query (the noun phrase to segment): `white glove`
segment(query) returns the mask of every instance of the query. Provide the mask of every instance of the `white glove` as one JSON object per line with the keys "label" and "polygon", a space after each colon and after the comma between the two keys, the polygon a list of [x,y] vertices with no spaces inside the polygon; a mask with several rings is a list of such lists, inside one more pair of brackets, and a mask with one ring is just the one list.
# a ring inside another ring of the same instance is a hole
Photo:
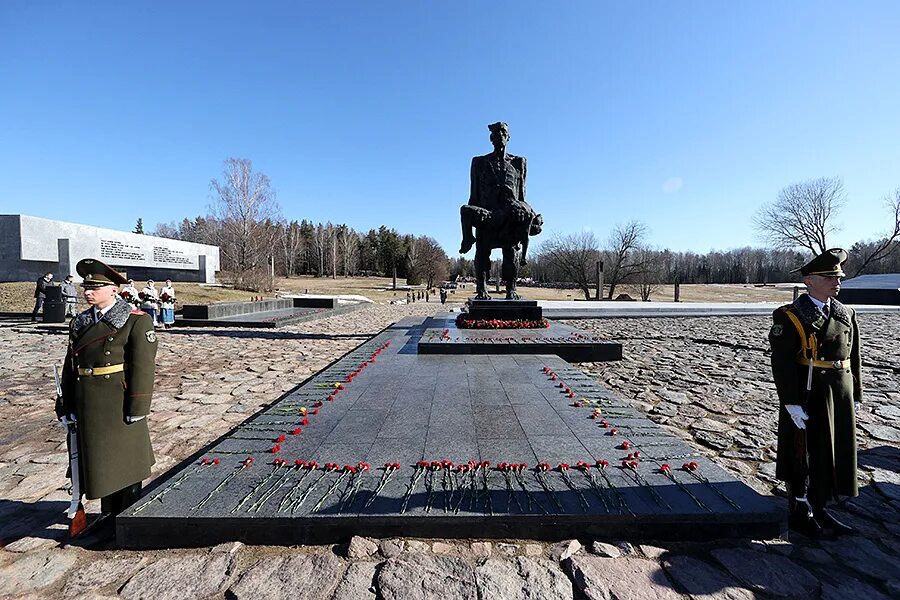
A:
{"label": "white glove", "polygon": [[785,406],[785,408],[797,428],[803,430],[807,429],[805,422],[809,417],[809,416],[800,405],[794,405],[790,404]]}
{"label": "white glove", "polygon": [[68,426],[71,424],[77,424],[77,417],[73,414],[68,414],[70,415],[64,416],[60,419],[64,426]]}
{"label": "white glove", "polygon": [[130,424],[141,420],[145,418],[145,416],[126,416],[125,419],[126,423]]}
{"label": "white glove", "polygon": [[860,411],[861,407],[861,403],[859,402],[854,402],[854,412],[857,413]]}

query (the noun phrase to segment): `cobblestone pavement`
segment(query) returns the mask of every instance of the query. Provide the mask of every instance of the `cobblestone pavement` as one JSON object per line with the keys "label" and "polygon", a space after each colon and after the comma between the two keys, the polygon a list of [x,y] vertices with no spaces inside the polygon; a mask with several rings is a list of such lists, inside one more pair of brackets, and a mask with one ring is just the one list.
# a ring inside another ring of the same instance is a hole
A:
{"label": "cobblestone pavement", "polygon": [[[552,545],[530,541],[354,540],[340,547],[249,547],[236,543],[210,548],[139,552],[119,550],[107,538],[89,538],[74,546],[65,543],[65,448],[63,432],[53,416],[52,365],[64,355],[65,336],[9,323],[0,323],[0,369],[0,546],[0,596],[45,597],[206,598],[423,598],[750,598],[761,595],[783,598],[833,598],[859,593],[875,599],[900,596],[900,363],[900,315],[863,315],[865,406],[859,417],[860,496],[836,511],[859,533],[835,540],[804,539],[640,545],[618,540],[571,540]],[[584,370],[637,405],[762,493],[783,493],[774,479],[775,396],[769,373],[766,337],[768,318],[594,319],[573,324],[624,343],[624,361],[583,365]],[[157,387],[149,426],[157,458],[156,477],[387,325],[405,316],[436,313],[437,304],[379,305],[278,330],[174,330],[160,333]]]}

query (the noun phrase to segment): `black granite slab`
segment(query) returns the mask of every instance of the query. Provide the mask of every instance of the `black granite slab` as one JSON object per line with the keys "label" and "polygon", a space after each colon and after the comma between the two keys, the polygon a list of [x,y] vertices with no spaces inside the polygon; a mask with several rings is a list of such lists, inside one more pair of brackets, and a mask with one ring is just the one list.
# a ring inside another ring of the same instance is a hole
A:
{"label": "black granite slab", "polygon": [[452,315],[438,315],[424,323],[424,330],[417,331],[416,348],[419,354],[492,355],[546,354],[554,354],[570,362],[596,362],[622,360],[622,347],[620,343],[607,341],[599,336],[580,331],[568,325],[554,321],[549,321],[549,327],[534,329],[458,329]]}
{"label": "black granite slab", "polygon": [[[299,544],[343,542],[352,535],[389,536],[561,539],[573,537],[624,538],[631,540],[778,536],[786,530],[786,515],[773,499],[758,494],[661,427],[644,418],[635,408],[555,355],[427,355],[402,351],[425,321],[410,317],[388,328],[207,448],[199,457],[219,461],[205,466],[198,460],[179,466],[116,520],[117,542],[124,547],[137,548],[208,545],[231,540],[260,544]],[[457,463],[490,461],[490,468],[473,471],[422,469],[418,461]],[[636,450],[642,454],[636,473],[619,465]],[[363,474],[344,473],[343,466],[368,462],[371,469]],[[539,461],[573,468],[539,473],[534,468]],[[528,464],[520,473],[496,470],[498,463]],[[386,462],[399,464],[375,495]],[[678,468],[692,459],[699,464],[694,475]],[[294,462],[317,461],[320,468],[310,471]],[[663,461],[674,467],[670,478],[658,470]],[[574,467],[579,460],[592,465],[587,475]],[[337,471],[323,471],[324,463],[337,463]],[[605,470],[595,466],[597,460],[609,461]]]}
{"label": "black granite slab", "polygon": [[[190,327],[230,327],[253,328],[275,328],[310,320],[352,311],[365,305],[361,303],[339,305],[334,308],[311,306],[294,306],[295,302],[303,299],[291,299],[241,303],[230,303],[245,305],[258,305],[260,310],[227,314],[219,314],[220,311],[214,311],[211,317],[202,317],[204,308],[211,309],[219,305],[197,305],[195,312],[187,312],[187,305],[181,315],[176,315],[176,325]],[[190,315],[200,315],[195,317]]]}
{"label": "black granite slab", "polygon": [[493,319],[508,320],[531,320],[536,321],[542,319],[542,309],[535,300],[511,300],[499,299],[483,300],[469,299],[466,305],[467,313],[467,318],[489,320]]}

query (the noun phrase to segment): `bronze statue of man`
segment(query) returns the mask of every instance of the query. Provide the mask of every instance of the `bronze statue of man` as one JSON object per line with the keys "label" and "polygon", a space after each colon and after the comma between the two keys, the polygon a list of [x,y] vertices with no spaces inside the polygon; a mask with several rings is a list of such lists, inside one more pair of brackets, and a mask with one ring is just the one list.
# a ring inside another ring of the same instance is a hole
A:
{"label": "bronze statue of man", "polygon": [[491,261],[490,256],[492,249],[501,248],[503,255],[502,276],[506,283],[506,299],[519,299],[516,289],[518,266],[525,266],[529,235],[537,235],[541,231],[543,220],[525,200],[526,158],[507,154],[506,149],[509,138],[509,126],[501,121],[488,126],[494,151],[487,155],[473,157],[471,169],[471,190],[468,204],[461,207],[462,241],[460,253],[465,254],[475,245],[476,251],[474,263],[477,289],[476,299],[490,299],[486,290]]}

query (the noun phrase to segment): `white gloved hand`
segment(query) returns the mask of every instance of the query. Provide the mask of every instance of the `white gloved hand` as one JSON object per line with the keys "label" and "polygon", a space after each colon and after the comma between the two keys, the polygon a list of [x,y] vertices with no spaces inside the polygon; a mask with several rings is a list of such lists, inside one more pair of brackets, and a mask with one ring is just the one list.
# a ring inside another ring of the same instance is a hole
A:
{"label": "white gloved hand", "polygon": [[66,416],[64,416],[59,420],[64,424],[62,425],[68,426],[71,424],[77,424],[77,419],[75,415],[74,414],[70,414]]}
{"label": "white gloved hand", "polygon": [[854,409],[855,413],[858,413],[860,411],[861,407],[861,403],[859,402],[854,402]]}
{"label": "white gloved hand", "polygon": [[125,417],[126,423],[130,424],[141,420],[145,418],[145,416],[127,416]]}
{"label": "white gloved hand", "polygon": [[807,429],[805,422],[809,417],[809,416],[800,405],[791,405],[785,405],[785,408],[797,428],[803,430]]}

